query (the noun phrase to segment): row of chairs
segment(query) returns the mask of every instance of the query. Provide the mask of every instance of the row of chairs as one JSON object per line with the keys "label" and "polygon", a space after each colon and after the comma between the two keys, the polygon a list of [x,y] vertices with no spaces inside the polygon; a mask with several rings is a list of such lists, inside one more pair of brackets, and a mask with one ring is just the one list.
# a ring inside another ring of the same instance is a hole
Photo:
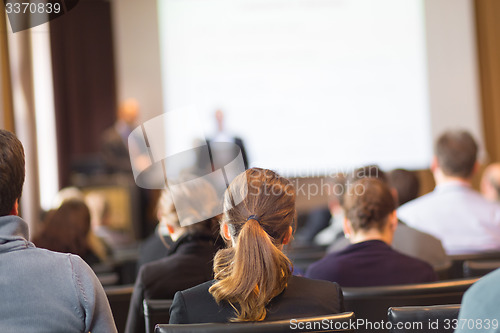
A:
{"label": "row of chairs", "polygon": [[354,312],[349,312],[326,316],[295,319],[266,322],[187,324],[178,325],[174,324],[157,324],[153,333],[196,333],[200,332],[215,333],[237,332],[242,333],[314,332],[359,332],[365,330],[372,332],[376,331],[394,333],[452,333],[454,329],[454,322],[458,317],[461,305],[441,305],[437,306],[399,307],[389,307],[385,322],[369,322],[356,319]]}
{"label": "row of chairs", "polygon": [[[387,313],[393,314],[390,318],[396,319],[403,318],[407,315],[421,312],[420,316],[425,316],[434,313],[441,316],[445,304],[460,304],[464,293],[478,278],[430,283],[396,286],[357,288],[343,288],[345,306],[347,311],[355,313],[358,319],[373,323],[387,321]],[[169,311],[172,300],[144,300],[144,314],[148,333],[152,333],[156,324],[169,322]],[[362,326],[357,328],[357,332],[374,332],[370,327]],[[457,305],[451,308],[445,307],[446,315],[450,317],[450,308],[458,314]],[[419,307],[436,310],[427,314],[422,312]],[[407,307],[410,306],[417,306],[417,308],[409,310],[399,310],[399,307]],[[206,329],[207,333],[215,326],[211,324]],[[231,326],[236,331],[240,331],[239,327]],[[188,332],[180,329],[174,332]],[[278,327],[284,323],[276,323]],[[192,326],[182,326],[186,329]],[[393,331],[397,332],[411,332],[409,331]],[[314,319],[308,318],[309,322]]]}

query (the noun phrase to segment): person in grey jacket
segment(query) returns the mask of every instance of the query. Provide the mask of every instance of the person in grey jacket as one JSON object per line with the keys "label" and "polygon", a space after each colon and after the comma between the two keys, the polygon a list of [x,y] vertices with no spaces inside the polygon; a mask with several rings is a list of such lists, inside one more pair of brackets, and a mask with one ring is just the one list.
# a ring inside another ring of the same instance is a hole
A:
{"label": "person in grey jacket", "polygon": [[3,304],[0,308],[0,332],[41,332],[62,333],[77,332],[110,333],[117,332],[108,301],[101,284],[89,266],[78,256],[54,252],[37,248],[28,239],[28,227],[26,222],[18,216],[18,202],[21,195],[25,175],[24,158],[24,149],[15,135],[0,128],[0,265],[2,273],[0,277],[0,298]]}

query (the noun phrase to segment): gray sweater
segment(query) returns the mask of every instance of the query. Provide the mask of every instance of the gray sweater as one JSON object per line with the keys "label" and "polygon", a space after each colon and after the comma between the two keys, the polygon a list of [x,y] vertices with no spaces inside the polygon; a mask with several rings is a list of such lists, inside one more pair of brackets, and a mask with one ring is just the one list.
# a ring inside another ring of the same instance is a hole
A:
{"label": "gray sweater", "polygon": [[75,255],[59,253],[37,248],[28,240],[28,228],[26,222],[17,216],[8,215],[0,217],[0,299],[2,304],[0,308],[0,332],[35,332],[66,333],[75,332],[110,333],[117,332],[107,298],[99,281],[89,266],[79,257]]}

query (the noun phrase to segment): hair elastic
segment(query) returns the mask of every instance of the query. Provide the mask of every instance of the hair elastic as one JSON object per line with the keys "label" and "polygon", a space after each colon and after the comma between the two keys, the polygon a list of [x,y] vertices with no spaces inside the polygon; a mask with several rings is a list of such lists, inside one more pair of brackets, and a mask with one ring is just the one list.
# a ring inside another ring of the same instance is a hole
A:
{"label": "hair elastic", "polygon": [[252,219],[257,221],[260,225],[261,222],[260,221],[256,215],[250,215],[247,219],[247,221]]}

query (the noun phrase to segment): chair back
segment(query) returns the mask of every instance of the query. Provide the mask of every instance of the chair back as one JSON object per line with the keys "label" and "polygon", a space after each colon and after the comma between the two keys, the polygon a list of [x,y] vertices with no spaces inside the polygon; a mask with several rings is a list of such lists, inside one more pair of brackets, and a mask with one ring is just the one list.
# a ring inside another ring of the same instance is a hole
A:
{"label": "chair back", "polygon": [[127,318],[129,308],[134,287],[133,285],[125,285],[123,286],[112,286],[104,288],[106,294],[110,305],[116,326],[119,332],[123,332],[125,329]]}
{"label": "chair back", "polygon": [[472,260],[468,260],[463,263],[463,273],[465,277],[481,277],[499,268],[500,268],[500,260],[493,260],[483,261],[485,260],[478,261]]}
{"label": "chair back", "polygon": [[143,303],[146,333],[153,333],[156,324],[164,323],[168,323],[170,317],[169,313],[173,300],[169,299],[151,299],[153,300],[144,299]]}
{"label": "chair back", "polygon": [[495,261],[500,260],[500,252],[494,251],[489,252],[477,253],[472,254],[454,255],[448,256],[452,262],[452,267],[450,268],[449,279],[456,279],[465,277],[464,274],[464,262],[469,261]]}
{"label": "chair back", "polygon": [[234,323],[217,323],[195,324],[167,324],[157,325],[155,329],[155,333],[195,333],[199,332],[208,333],[227,333],[231,332],[246,333],[267,333],[290,332],[354,332],[352,325],[355,321],[354,312],[344,313],[325,316],[273,321]]}
{"label": "chair back", "polygon": [[[363,319],[370,323],[378,322],[387,320],[387,312],[389,307],[434,305],[459,304],[466,290],[479,279],[469,279],[442,281],[430,283],[392,286],[356,288],[342,288],[344,297],[346,311],[353,311],[358,319]],[[370,332],[371,330],[358,327],[358,332]]]}
{"label": "chair back", "polygon": [[390,333],[453,333],[454,321],[458,316],[460,309],[460,304],[455,305],[420,306],[412,307],[391,307],[388,311],[388,321],[391,325]]}

